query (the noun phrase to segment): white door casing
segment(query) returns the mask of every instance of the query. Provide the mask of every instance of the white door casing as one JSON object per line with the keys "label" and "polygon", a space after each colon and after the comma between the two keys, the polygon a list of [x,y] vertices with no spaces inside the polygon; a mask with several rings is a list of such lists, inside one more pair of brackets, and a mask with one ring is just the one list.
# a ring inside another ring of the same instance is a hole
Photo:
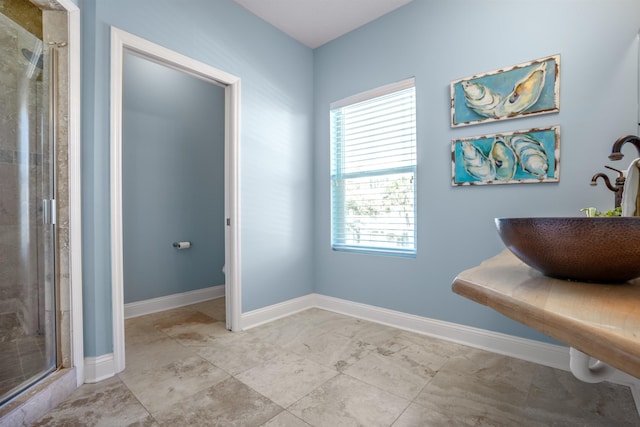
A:
{"label": "white door casing", "polygon": [[227,328],[233,331],[240,331],[241,301],[240,234],[240,184],[239,179],[240,151],[239,142],[240,78],[119,29],[111,26],[111,136],[110,159],[111,211],[111,257],[113,336],[114,351],[113,356],[114,374],[125,370],[124,301],[122,214],[122,111],[123,59],[125,51],[163,65],[189,74],[225,88],[225,273],[226,322]]}

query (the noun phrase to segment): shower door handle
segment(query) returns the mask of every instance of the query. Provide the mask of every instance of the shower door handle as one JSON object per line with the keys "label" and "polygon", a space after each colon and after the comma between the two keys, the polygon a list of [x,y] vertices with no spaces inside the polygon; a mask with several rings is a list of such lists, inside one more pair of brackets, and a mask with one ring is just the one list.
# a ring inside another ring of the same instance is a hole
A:
{"label": "shower door handle", "polygon": [[43,213],[43,224],[47,225],[51,225],[56,224],[56,199],[42,199],[43,205],[42,204]]}

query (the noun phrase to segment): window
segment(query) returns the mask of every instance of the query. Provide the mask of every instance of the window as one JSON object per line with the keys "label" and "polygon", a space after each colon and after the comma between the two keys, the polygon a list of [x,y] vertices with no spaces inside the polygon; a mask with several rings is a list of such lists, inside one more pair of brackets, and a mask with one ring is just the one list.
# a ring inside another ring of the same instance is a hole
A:
{"label": "window", "polygon": [[330,118],[331,126],[332,249],[337,250],[397,255],[414,257],[416,253],[416,229],[415,225],[416,209],[416,156],[415,89],[414,79],[409,79],[331,104]]}

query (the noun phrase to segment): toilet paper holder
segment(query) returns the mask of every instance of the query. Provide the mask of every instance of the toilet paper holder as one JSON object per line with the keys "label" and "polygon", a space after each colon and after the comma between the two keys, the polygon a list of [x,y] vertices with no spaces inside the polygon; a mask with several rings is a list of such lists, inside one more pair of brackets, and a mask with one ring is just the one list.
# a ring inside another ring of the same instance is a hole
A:
{"label": "toilet paper holder", "polygon": [[189,241],[183,241],[181,242],[174,242],[172,245],[173,247],[178,249],[179,250],[183,249],[187,249],[191,247],[191,242]]}

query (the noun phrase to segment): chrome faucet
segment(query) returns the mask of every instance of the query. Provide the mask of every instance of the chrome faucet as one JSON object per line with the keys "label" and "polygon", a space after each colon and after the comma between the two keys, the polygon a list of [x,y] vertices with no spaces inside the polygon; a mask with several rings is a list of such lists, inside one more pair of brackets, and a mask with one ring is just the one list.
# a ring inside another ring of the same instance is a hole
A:
{"label": "chrome faucet", "polygon": [[640,157],[640,137],[632,135],[627,135],[621,137],[615,141],[613,145],[611,154],[609,156],[609,160],[620,160],[625,156],[621,152],[621,147],[627,143],[630,143],[635,146],[638,151]]}
{"label": "chrome faucet", "polygon": [[607,188],[615,193],[614,207],[618,207],[621,205],[623,188],[624,188],[625,178],[624,173],[619,170],[606,165],[604,167],[618,172],[618,176],[615,182],[616,185],[614,186],[607,175],[603,173],[598,173],[593,176],[590,185],[596,187],[598,178],[602,178],[604,181]]}

